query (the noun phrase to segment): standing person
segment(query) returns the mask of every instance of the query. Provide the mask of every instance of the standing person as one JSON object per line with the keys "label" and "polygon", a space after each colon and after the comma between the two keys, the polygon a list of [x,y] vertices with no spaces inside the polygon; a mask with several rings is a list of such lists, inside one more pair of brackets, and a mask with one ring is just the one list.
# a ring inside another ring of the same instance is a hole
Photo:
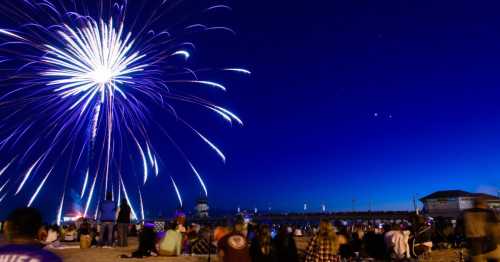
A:
{"label": "standing person", "polygon": [[321,220],[319,227],[318,233],[311,239],[306,250],[305,262],[332,262],[341,261],[337,253],[339,249],[339,245],[336,234],[334,230],[333,225],[327,220]]}
{"label": "standing person", "polygon": [[113,244],[113,228],[115,221],[116,209],[116,205],[114,201],[112,201],[112,192],[107,192],[105,200],[101,203],[100,210],[100,218],[101,224],[99,241],[101,246],[104,246],[105,243],[104,240],[105,233],[107,232],[106,245],[111,248]]}
{"label": "standing person", "polygon": [[408,242],[410,241],[408,239],[409,235],[409,231],[403,231],[399,224],[394,224],[391,230],[385,233],[384,237],[387,251],[388,251],[389,257],[392,261],[402,261],[410,258],[410,251]]}
{"label": "standing person", "polygon": [[243,234],[244,227],[244,223],[242,219],[238,219],[235,223],[233,231],[221,238],[218,242],[218,249],[219,261],[224,262],[251,262],[249,251],[248,243],[245,236]]}
{"label": "standing person", "polygon": [[273,246],[270,229],[268,225],[262,224],[259,228],[256,237],[252,241],[250,249],[250,255],[253,262],[276,262],[275,250]]}
{"label": "standing person", "polygon": [[121,204],[118,209],[117,212],[118,213],[117,218],[118,228],[117,226],[118,236],[118,246],[121,247],[127,247],[128,245],[128,231],[131,220],[131,209],[126,200],[127,199],[122,199]]}
{"label": "standing person", "polygon": [[273,241],[276,249],[276,256],[278,262],[298,262],[298,253],[295,240],[291,234],[289,228],[285,226],[281,226],[279,230],[277,235]]}
{"label": "standing person", "polygon": [[467,244],[472,262],[487,261],[500,261],[500,251],[496,240],[499,232],[498,219],[493,211],[489,209],[484,199],[475,199],[474,208],[466,210],[463,215],[464,221],[464,230]]}
{"label": "standing person", "polygon": [[0,247],[0,261],[28,261],[51,262],[61,262],[62,260],[54,254],[46,250],[43,250],[42,247],[36,239],[37,234],[42,225],[42,218],[39,212],[33,208],[22,208],[14,210],[8,217],[4,227],[4,236],[8,243],[7,245]]}

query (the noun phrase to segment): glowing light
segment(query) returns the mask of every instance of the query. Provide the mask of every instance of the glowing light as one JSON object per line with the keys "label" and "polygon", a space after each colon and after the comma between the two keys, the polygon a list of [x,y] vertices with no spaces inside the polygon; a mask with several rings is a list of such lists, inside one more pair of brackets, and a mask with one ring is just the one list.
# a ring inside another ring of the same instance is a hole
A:
{"label": "glowing light", "polygon": [[35,161],[25,174],[23,179],[15,193],[16,196],[21,190],[30,176],[33,170],[38,163],[41,159],[41,157],[36,161]]}
{"label": "glowing light", "polygon": [[0,188],[0,194],[2,192],[5,187],[6,187],[10,180],[7,180]]}
{"label": "glowing light", "polygon": [[56,222],[59,227],[61,223],[62,211],[64,201],[65,193],[63,193],[61,199],[60,204],[58,209],[57,218]]}
{"label": "glowing light", "polygon": [[[83,216],[88,217],[96,209],[102,193],[118,185],[118,201],[123,197],[132,206],[123,181],[137,181],[126,177],[111,175],[126,169],[131,170],[141,169],[141,184],[131,197],[140,201],[141,216],[144,220],[143,185],[147,182],[150,172],[159,175],[160,151],[155,150],[157,145],[163,145],[165,138],[175,144],[175,140],[166,132],[164,137],[157,136],[155,130],[164,130],[163,118],[154,119],[164,113],[169,113],[181,120],[174,107],[178,102],[200,107],[223,118],[230,123],[234,121],[243,124],[236,115],[203,97],[199,92],[189,93],[190,87],[196,87],[203,91],[211,88],[226,91],[225,85],[201,77],[206,69],[191,69],[188,62],[196,45],[183,38],[176,38],[176,31],[168,32],[163,28],[150,28],[152,24],[159,26],[163,23],[146,23],[150,19],[159,20],[159,13],[147,13],[158,8],[165,8],[166,0],[159,6],[142,9],[145,13],[129,19],[128,1],[121,1],[111,8],[103,5],[91,14],[87,13],[92,1],[84,1],[76,5],[70,0],[53,0],[33,1],[21,1],[16,7],[16,16],[10,17],[0,11],[16,28],[0,28],[0,68],[12,83],[0,89],[0,115],[3,131],[0,135],[0,155],[8,156],[12,147],[24,153],[21,157],[16,156],[0,167],[0,176],[5,176],[7,182],[0,187],[1,201],[28,188],[36,189],[27,202],[30,207],[51,180],[62,181],[59,172],[51,171],[46,174],[41,182],[33,179],[38,171],[57,162],[59,169],[77,173],[86,170],[79,198],[84,204]],[[68,177],[57,204],[57,220],[60,224],[67,188],[79,188],[82,178]],[[182,35],[190,28],[190,34],[216,30],[233,31],[226,27],[210,27],[200,24],[178,26]],[[192,131],[225,162],[226,157],[219,147],[201,133],[182,120]],[[207,188],[202,178],[190,160],[186,160],[207,196]],[[248,70],[237,68],[213,69],[213,71],[251,74]],[[171,176],[174,189],[182,206],[182,201],[179,189]],[[0,1],[0,10],[7,10],[10,6],[9,1]],[[231,9],[224,5],[215,5],[205,10]],[[131,20],[145,25],[142,29],[128,24]],[[125,156],[134,157],[126,167],[122,166]],[[11,171],[14,166],[26,171],[21,175]],[[179,154],[185,155],[181,148],[176,145]],[[133,215],[137,220],[136,212],[131,207]],[[33,109],[31,113],[24,109]]]}
{"label": "glowing light", "polygon": [[144,207],[143,202],[141,190],[139,188],[139,196],[140,208],[142,221],[145,221]]}
{"label": "glowing light", "polygon": [[38,195],[40,191],[43,187],[46,181],[52,172],[53,169],[51,169],[46,175],[45,177],[40,184],[36,190],[34,194],[31,198],[27,206],[30,207]]}
{"label": "glowing light", "polygon": [[181,195],[177,186],[173,178],[171,177],[170,176],[172,184],[175,190],[176,194],[177,195],[180,206],[181,208],[183,205],[183,204],[182,200]]}
{"label": "glowing light", "polygon": [[97,179],[97,175],[95,175],[94,178],[89,194],[86,204],[83,217],[87,217],[88,209],[92,200],[93,195],[95,186]]}
{"label": "glowing light", "polygon": [[131,208],[131,212],[132,212],[133,219],[137,220],[137,216],[134,210],[133,206],[132,206],[129,198],[124,184],[122,179],[120,178],[121,187],[122,187],[124,194],[126,200],[128,204]]}
{"label": "glowing light", "polygon": [[110,20],[108,24],[101,22],[99,27],[96,22],[88,22],[85,28],[73,30],[69,25],[64,25],[67,32],[59,31],[59,35],[66,40],[66,46],[63,50],[47,44],[49,51],[43,61],[54,67],[42,73],[45,76],[59,78],[48,82],[49,86],[59,86],[54,90],[60,93],[61,96],[66,97],[84,93],[74,106],[79,104],[87,97],[98,92],[103,93],[106,91],[114,92],[117,87],[116,83],[124,82],[130,80],[130,73],[139,72],[149,65],[145,64],[135,64],[146,56],[138,53],[129,54],[132,48],[133,42],[130,38],[130,34],[122,40],[123,28],[123,23],[117,31],[113,25],[113,20]]}
{"label": "glowing light", "polygon": [[0,170],[0,176],[2,176],[5,171],[9,168],[14,161],[16,159],[12,159],[5,167]]}
{"label": "glowing light", "polygon": [[107,68],[103,66],[98,66],[94,71],[90,73],[89,77],[97,84],[105,84],[111,82],[111,81],[113,78],[113,74],[110,68]]}
{"label": "glowing light", "polygon": [[6,198],[7,194],[4,194],[0,199],[0,203]]}
{"label": "glowing light", "polygon": [[179,50],[181,51],[178,51],[172,54],[173,56],[178,55],[180,55],[184,56],[185,59],[189,59],[190,55],[190,53],[184,50]]}
{"label": "glowing light", "polygon": [[206,197],[207,195],[208,197],[208,192],[205,184],[203,180],[196,169],[192,164],[190,161],[189,164],[192,170],[196,176],[198,180],[204,191]]}
{"label": "glowing light", "polygon": [[250,75],[251,73],[251,71],[245,69],[237,68],[226,68],[228,69],[224,69],[224,71],[229,71],[241,73]]}
{"label": "glowing light", "polygon": [[88,180],[89,174],[89,170],[87,170],[82,188],[80,196],[81,196],[80,198],[82,199],[84,195],[86,187],[87,187]]}
{"label": "glowing light", "polygon": [[154,157],[154,166],[155,174],[157,177],[159,173],[159,169],[156,157]]}

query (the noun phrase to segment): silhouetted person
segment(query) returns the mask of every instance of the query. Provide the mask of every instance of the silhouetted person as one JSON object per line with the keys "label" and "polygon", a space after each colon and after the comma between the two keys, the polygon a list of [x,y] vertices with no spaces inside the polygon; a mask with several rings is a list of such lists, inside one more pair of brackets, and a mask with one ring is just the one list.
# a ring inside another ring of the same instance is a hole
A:
{"label": "silhouetted person", "polygon": [[298,253],[295,240],[291,234],[286,226],[282,226],[279,230],[277,235],[274,240],[274,245],[276,249],[277,262],[298,262]]}
{"label": "silhouetted person", "polygon": [[212,233],[210,229],[211,228],[205,227],[200,230],[198,240],[195,241],[192,246],[191,251],[192,254],[211,254],[215,253],[215,247],[211,244],[212,234]]}
{"label": "silhouetted person", "polygon": [[131,209],[126,200],[127,199],[122,199],[120,207],[118,209],[117,224],[118,224],[117,228],[118,232],[118,243],[117,245],[121,247],[127,247],[128,245],[128,231],[131,220]]}
{"label": "silhouetted person", "polygon": [[154,225],[152,224],[145,224],[143,229],[141,233],[140,231],[139,238],[139,246],[137,250],[133,252],[131,256],[122,255],[121,258],[140,258],[152,256],[156,256],[158,255],[158,251],[156,249],[156,235],[154,231]]}
{"label": "silhouetted person", "polygon": [[467,244],[469,249],[469,253],[473,262],[486,261],[500,261],[500,250],[497,245],[496,238],[499,233],[498,220],[494,212],[488,208],[486,201],[481,198],[475,199],[474,208],[466,210],[463,215],[464,221],[464,230]]}
{"label": "silhouetted person", "polygon": [[224,262],[250,262],[249,247],[246,237],[243,235],[244,223],[242,219],[237,219],[232,232],[228,234],[223,237],[218,241],[219,257],[219,261]]}
{"label": "silhouetted person", "polygon": [[42,249],[42,247],[36,239],[38,231],[42,226],[42,218],[40,214],[36,209],[30,208],[22,208],[14,210],[8,217],[4,228],[4,235],[9,244],[5,246],[0,247],[0,261],[28,261],[51,262],[58,262],[62,260],[54,254],[48,251]]}
{"label": "silhouetted person", "polygon": [[100,239],[99,239],[101,247],[105,244],[104,239],[105,234],[107,231],[106,244],[112,248],[113,242],[113,228],[115,220],[116,210],[116,205],[114,201],[112,201],[112,192],[107,192],[105,200],[101,203],[100,210],[100,218],[101,224]]}
{"label": "silhouetted person", "polygon": [[270,229],[268,225],[264,224],[260,226],[256,236],[252,241],[250,249],[250,255],[253,262],[276,262],[275,250],[272,241]]}

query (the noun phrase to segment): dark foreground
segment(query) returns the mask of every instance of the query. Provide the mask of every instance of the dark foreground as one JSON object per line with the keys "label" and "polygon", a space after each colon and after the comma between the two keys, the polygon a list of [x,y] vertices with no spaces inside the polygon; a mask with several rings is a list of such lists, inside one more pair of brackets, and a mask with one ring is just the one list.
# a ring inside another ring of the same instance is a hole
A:
{"label": "dark foreground", "polygon": [[[64,249],[51,250],[60,256],[64,261],[75,262],[97,262],[104,261],[102,262],[121,261],[147,261],[156,262],[154,261],[202,262],[209,261],[208,256],[191,256],[169,257],[152,257],[141,259],[122,259],[119,257],[123,254],[129,254],[137,248],[138,243],[136,237],[132,237],[128,239],[130,244],[128,248],[111,248],[113,249],[102,248],[80,249],[77,243],[66,244]],[[442,250],[434,251],[428,259],[422,261],[445,262],[459,261],[458,251],[450,249],[451,250]],[[307,242],[307,238],[298,238],[297,241],[298,248],[303,250]],[[213,262],[218,261],[215,255],[212,255],[209,260]],[[0,236],[0,245],[4,244]]]}

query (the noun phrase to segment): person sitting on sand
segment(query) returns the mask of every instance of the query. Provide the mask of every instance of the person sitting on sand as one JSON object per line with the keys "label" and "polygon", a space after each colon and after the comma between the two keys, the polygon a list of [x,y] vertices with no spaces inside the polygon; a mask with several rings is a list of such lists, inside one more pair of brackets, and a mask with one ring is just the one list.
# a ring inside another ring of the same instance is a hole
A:
{"label": "person sitting on sand", "polygon": [[191,253],[194,254],[200,255],[205,254],[209,254],[215,253],[216,250],[215,246],[213,246],[211,242],[212,234],[211,229],[207,227],[200,229],[199,236],[196,241],[193,242],[191,249]]}
{"label": "person sitting on sand", "polygon": [[176,229],[177,226],[176,223],[171,223],[165,235],[161,241],[160,240],[159,248],[159,252],[161,256],[177,256],[181,254],[182,246],[182,234],[178,231]]}
{"label": "person sitting on sand", "polygon": [[224,262],[250,262],[251,260],[249,252],[249,247],[248,242],[246,238],[243,234],[244,227],[244,222],[241,217],[236,219],[233,230],[234,231],[230,233],[221,238],[218,242],[218,251],[219,261]]}
{"label": "person sitting on sand", "polygon": [[121,258],[140,258],[152,256],[156,256],[158,255],[158,251],[156,249],[156,236],[154,230],[154,225],[152,224],[145,224],[143,229],[141,233],[139,235],[139,246],[137,250],[133,252],[131,256],[123,255],[121,255]]}

